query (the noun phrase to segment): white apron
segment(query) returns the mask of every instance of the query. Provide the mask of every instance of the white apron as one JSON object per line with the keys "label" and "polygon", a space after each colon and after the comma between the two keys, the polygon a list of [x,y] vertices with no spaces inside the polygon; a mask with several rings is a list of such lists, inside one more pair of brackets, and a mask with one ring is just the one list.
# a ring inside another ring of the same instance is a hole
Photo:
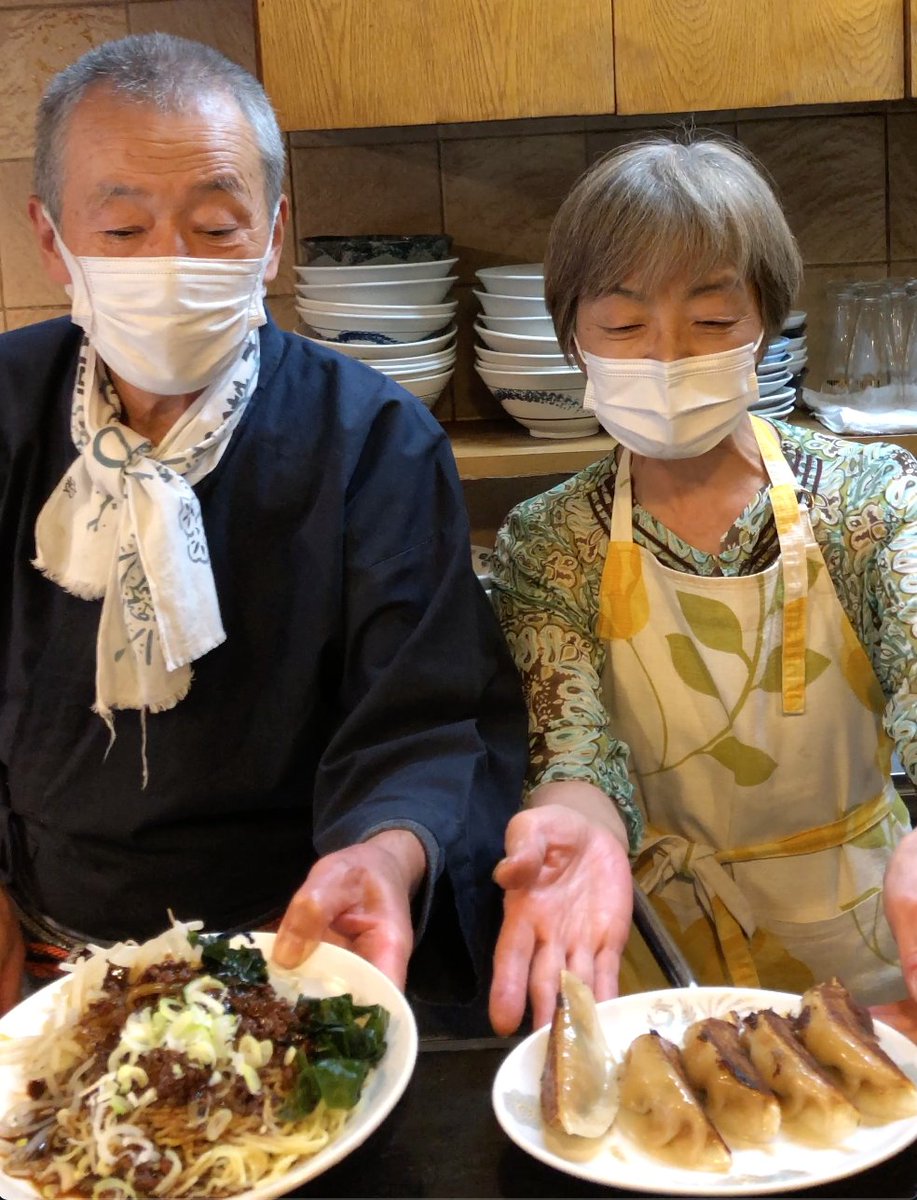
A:
{"label": "white apron", "polygon": [[890,782],[891,743],[882,726],[885,697],[836,593],[773,426],[751,418],[767,471],[780,546],[779,560],[758,575],[703,577],[670,570],[633,542],[630,453],[622,449],[615,487],[609,548],[602,579],[598,631],[608,647],[602,687],[612,730],[631,750],[631,776],[648,828],[633,870],[703,982],[796,991],[837,974],[863,1003],[890,1001],[906,994],[881,902],[884,872],[893,848],[909,829],[908,813]]}

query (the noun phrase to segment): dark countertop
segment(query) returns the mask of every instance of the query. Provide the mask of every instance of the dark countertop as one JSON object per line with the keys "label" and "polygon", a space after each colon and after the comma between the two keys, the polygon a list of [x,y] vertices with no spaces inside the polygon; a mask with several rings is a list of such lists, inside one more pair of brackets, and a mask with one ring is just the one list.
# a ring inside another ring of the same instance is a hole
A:
{"label": "dark countertop", "polygon": [[[383,1125],[349,1157],[292,1195],[302,1197],[593,1197],[632,1194],[604,1188],[554,1170],[524,1153],[509,1140],[498,1124],[491,1105],[491,1088],[496,1072],[511,1043],[479,1041],[451,1042],[429,1040],[422,1043],[415,1072],[404,1096]],[[917,1199],[917,1145],[912,1145],[885,1163],[822,1187],[783,1193],[794,1196]]]}

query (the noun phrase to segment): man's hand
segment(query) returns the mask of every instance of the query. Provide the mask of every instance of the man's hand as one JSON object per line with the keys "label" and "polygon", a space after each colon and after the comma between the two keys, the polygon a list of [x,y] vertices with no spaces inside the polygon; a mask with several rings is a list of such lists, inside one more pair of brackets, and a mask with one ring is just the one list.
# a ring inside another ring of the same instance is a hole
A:
{"label": "man's hand", "polygon": [[885,875],[883,896],[886,916],[898,946],[903,976],[911,999],[917,1002],[917,830],[907,835],[895,849]]}
{"label": "man's hand", "polygon": [[5,890],[0,889],[0,1015],[10,1010],[20,1001],[25,953],[20,925]]}
{"label": "man's hand", "polygon": [[591,987],[598,1001],[616,996],[620,958],[629,931],[632,908],[632,880],[622,824],[610,801],[589,784],[547,784],[532,794],[535,806],[518,813],[507,826],[506,855],[494,871],[495,880],[505,891],[503,925],[497,942],[490,1006],[491,1023],[498,1034],[507,1035],[519,1028],[528,990],[535,1028],[550,1020],[554,1007],[561,969],[569,969]]}
{"label": "man's hand", "polygon": [[413,940],[410,903],[426,869],[426,857],[420,840],[408,830],[386,830],[363,842],[326,855],[315,863],[304,883],[294,895],[281,922],[272,957],[281,967],[294,967],[304,960],[321,940],[351,949],[378,967],[403,990]]}

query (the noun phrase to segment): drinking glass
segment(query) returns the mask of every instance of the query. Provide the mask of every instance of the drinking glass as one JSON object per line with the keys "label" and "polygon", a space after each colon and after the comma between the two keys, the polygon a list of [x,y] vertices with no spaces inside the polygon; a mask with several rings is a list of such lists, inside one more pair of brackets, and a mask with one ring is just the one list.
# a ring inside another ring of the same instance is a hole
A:
{"label": "drinking glass", "polygon": [[871,294],[864,295],[860,298],[850,351],[847,376],[848,392],[851,404],[875,410],[897,407],[898,402],[893,381],[893,368],[894,356],[887,298],[871,290]]}

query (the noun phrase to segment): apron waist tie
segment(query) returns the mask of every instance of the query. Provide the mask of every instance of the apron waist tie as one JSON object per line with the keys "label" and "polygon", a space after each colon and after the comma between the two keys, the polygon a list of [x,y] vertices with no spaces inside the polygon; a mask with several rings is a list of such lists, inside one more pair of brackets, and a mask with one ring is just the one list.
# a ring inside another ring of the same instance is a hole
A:
{"label": "apron waist tie", "polygon": [[647,893],[661,892],[672,879],[677,878],[691,882],[699,905],[711,921],[730,977],[735,986],[760,987],[758,976],[747,943],[757,928],[755,917],[744,895],[729,873],[724,870],[724,864],[814,853],[836,848],[856,839],[887,816],[893,807],[885,792],[859,806],[837,820],[775,840],[718,851],[674,834],[648,828],[647,837],[634,865],[634,875]]}

